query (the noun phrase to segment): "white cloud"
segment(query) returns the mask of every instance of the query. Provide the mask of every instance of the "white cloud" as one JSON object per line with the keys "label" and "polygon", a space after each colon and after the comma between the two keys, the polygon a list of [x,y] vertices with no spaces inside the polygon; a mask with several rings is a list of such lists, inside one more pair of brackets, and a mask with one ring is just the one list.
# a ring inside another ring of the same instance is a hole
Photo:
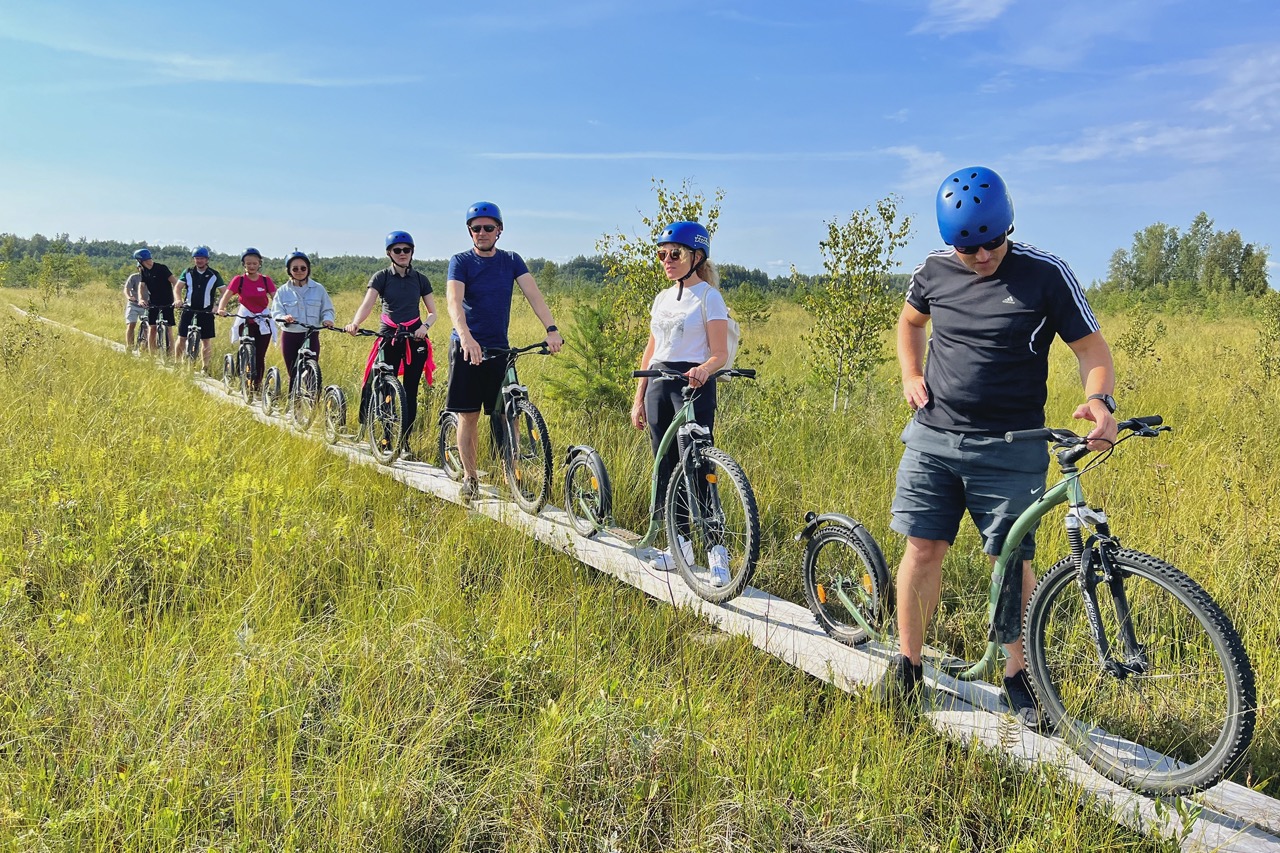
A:
{"label": "white cloud", "polygon": [[487,159],[503,160],[554,161],[605,161],[660,160],[724,162],[801,162],[846,161],[865,158],[873,154],[869,151],[843,151],[825,152],[815,151],[793,152],[739,152],[621,151],[617,152],[481,152],[477,156]]}
{"label": "white cloud", "polygon": [[919,23],[911,32],[916,33],[938,33],[943,35],[979,29],[997,19],[1013,4],[1014,0],[930,0],[927,18]]}

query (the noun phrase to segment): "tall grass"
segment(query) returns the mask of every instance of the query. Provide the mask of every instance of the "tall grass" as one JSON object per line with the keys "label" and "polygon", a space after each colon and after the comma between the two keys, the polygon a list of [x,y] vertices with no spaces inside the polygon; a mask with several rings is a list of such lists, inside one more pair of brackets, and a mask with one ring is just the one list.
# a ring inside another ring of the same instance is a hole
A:
{"label": "tall grass", "polygon": [[[0,457],[0,776],[0,833],[17,849],[665,850],[1160,849],[1078,806],[1080,794],[1042,770],[1023,770],[818,682],[515,533],[333,457],[312,441],[256,422],[151,365],[9,316],[0,318],[0,430],[9,452]],[[1173,405],[1199,370],[1224,382],[1228,362],[1200,365],[1190,336],[1172,336],[1187,364],[1129,366],[1126,411],[1160,410],[1183,429],[1174,441],[1136,446],[1094,478],[1129,545],[1159,552],[1209,585],[1245,633],[1265,697],[1274,696],[1276,612],[1264,588],[1275,576],[1274,523],[1265,512],[1276,470],[1264,447],[1241,441],[1237,462],[1207,407]],[[746,466],[763,508],[767,547],[759,584],[798,599],[798,552],[789,539],[804,508],[839,509],[861,516],[897,555],[886,521],[898,430],[905,416],[888,381],[871,385],[861,411],[832,415],[798,369],[800,355],[786,335],[774,335],[760,382],[727,388],[717,439]],[[648,446],[622,419],[566,413],[544,404],[557,448],[586,440],[603,448],[630,523],[640,516]],[[967,537],[948,564],[949,601],[935,642],[976,645],[982,629],[955,620],[981,598],[984,563]],[[114,299],[92,310],[86,300],[50,303],[49,315],[117,336]],[[334,334],[325,339],[325,380],[353,382],[362,355]],[[1255,781],[1275,774],[1274,714],[1265,711],[1250,769]],[[1053,410],[1066,417],[1078,396],[1066,360],[1055,364]],[[1235,410],[1239,430],[1261,437],[1268,417]],[[526,359],[532,394],[549,359]],[[799,319],[783,310],[761,335]],[[1061,551],[1056,531],[1045,531],[1044,553]],[[537,330],[519,327],[512,340],[521,344]]]}

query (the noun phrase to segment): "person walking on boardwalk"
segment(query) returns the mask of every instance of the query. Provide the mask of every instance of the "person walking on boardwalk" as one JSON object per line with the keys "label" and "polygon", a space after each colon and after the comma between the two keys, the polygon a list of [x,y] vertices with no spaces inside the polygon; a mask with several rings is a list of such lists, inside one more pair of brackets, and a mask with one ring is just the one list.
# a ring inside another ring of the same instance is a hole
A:
{"label": "person walking on boardwalk", "polygon": [[133,258],[137,262],[140,279],[138,292],[139,302],[147,311],[149,325],[147,342],[149,351],[154,354],[157,350],[157,324],[161,319],[171,327],[174,323],[174,314],[173,310],[177,280],[167,266],[154,260],[151,251],[145,247],[133,252]]}
{"label": "person walking on boardwalk", "polygon": [[[710,241],[708,230],[697,222],[683,221],[670,224],[658,237],[657,254],[665,275],[673,283],[656,296],[651,306],[650,334],[640,361],[640,370],[666,368],[683,372],[691,386],[702,389],[694,401],[695,420],[712,432],[717,404],[716,383],[707,379],[728,362],[728,308],[718,288],[719,275],[709,257]],[[683,402],[681,383],[639,378],[630,417],[635,429],[648,429],[653,451],[656,455],[662,439]],[[730,579],[728,554],[723,545],[715,545],[706,556],[714,584],[725,585]],[[679,461],[679,449],[673,442],[658,468],[657,495],[665,496],[671,475]],[[654,561],[654,567],[668,571],[674,565],[670,552],[660,552]],[[692,552],[692,544],[681,535],[678,542],[668,544]],[[694,554],[686,553],[687,562],[694,563]]]}
{"label": "person walking on boardwalk", "polygon": [[503,359],[483,359],[483,348],[508,348],[513,283],[519,288],[545,329],[547,346],[553,354],[559,352],[564,343],[548,306],[524,260],[516,253],[495,247],[503,232],[503,219],[498,206],[484,200],[471,205],[464,220],[474,247],[450,258],[447,280],[447,306],[453,326],[449,354],[449,383],[446,409],[459,415],[458,442],[463,471],[462,500],[467,504],[478,494],[477,443],[479,417],[482,410],[491,416],[505,371]]}
{"label": "person walking on boardwalk", "polygon": [[[1111,446],[1116,437],[1113,357],[1079,284],[1067,264],[1050,253],[1008,238],[1014,231],[1014,208],[1004,180],[988,167],[973,167],[956,171],[943,181],[936,198],[937,221],[946,249],[932,252],[912,275],[897,328],[897,347],[904,397],[915,414],[901,435],[905,448],[897,474],[891,526],[907,540],[897,579],[899,650],[879,687],[882,697],[916,699],[922,690],[921,656],[925,630],[940,600],[942,564],[966,510],[980,530],[985,553],[995,560],[1016,517],[1044,491],[1049,458],[1045,444],[1037,442],[1006,443],[1004,432],[1044,427],[1049,348],[1055,334],[1074,352],[1085,393],[1073,417],[1093,421],[1089,446],[1096,451]],[[1027,677],[1020,638],[1023,615],[1035,580],[1030,564],[1035,550],[1034,531],[1022,542],[1022,571],[1007,575],[996,620],[998,639],[1008,652],[1003,686],[1010,709],[1026,726],[1039,727],[1042,718]]]}
{"label": "person walking on boardwalk", "polygon": [[[264,315],[268,310],[271,298],[277,289],[272,279],[260,273],[263,257],[256,248],[248,248],[240,255],[244,273],[234,277],[222,295],[217,308],[217,313],[224,317],[231,296],[236,296],[239,302],[238,317],[247,318],[253,315]],[[266,355],[276,331],[275,323],[268,316],[255,319],[240,319],[233,326],[233,341],[238,341],[241,336],[248,335],[254,339],[255,349],[255,361],[251,391],[259,392],[264,373]],[[247,369],[247,365],[241,365],[242,370]]]}
{"label": "person walking on boardwalk", "polygon": [[[416,244],[409,232],[396,230],[387,234],[384,243],[390,266],[375,273],[368,282],[366,293],[352,320],[343,330],[355,336],[378,300],[382,302],[381,325],[380,331],[384,333],[399,331],[410,334],[399,355],[399,369],[405,394],[405,421],[403,435],[404,450],[400,458],[406,461],[416,461],[415,455],[410,451],[409,438],[416,421],[420,381],[426,375],[429,385],[434,367],[428,333],[437,318],[433,288],[427,276],[411,266]],[[368,404],[373,363],[381,347],[390,345],[384,338],[376,338],[370,356],[361,393],[360,418],[364,417]],[[418,306],[419,300],[427,311],[425,321],[420,315]]]}
{"label": "person walking on boardwalk", "polygon": [[201,245],[192,251],[192,266],[186,269],[178,279],[176,287],[177,301],[182,307],[177,335],[174,340],[174,358],[178,356],[180,346],[192,323],[196,324],[200,331],[203,371],[208,374],[212,355],[212,340],[216,333],[213,312],[215,294],[227,284],[221,274],[209,265],[210,249]]}
{"label": "person walking on boardwalk", "polygon": [[315,354],[318,362],[320,350],[320,334],[316,331],[307,332],[300,324],[333,328],[336,315],[335,308],[324,286],[310,278],[311,267],[309,257],[303,252],[295,251],[286,258],[286,268],[289,278],[277,291],[271,305],[271,313],[276,322],[282,325],[280,340],[281,351],[289,377],[289,389],[293,387],[295,364],[298,352],[309,337],[310,348]]}
{"label": "person walking on boardwalk", "polygon": [[146,313],[146,309],[141,304],[139,296],[139,290],[141,279],[140,272],[136,271],[127,277],[123,286],[123,293],[125,298],[124,315],[126,326],[126,342],[128,351],[133,352],[136,344],[137,324]]}

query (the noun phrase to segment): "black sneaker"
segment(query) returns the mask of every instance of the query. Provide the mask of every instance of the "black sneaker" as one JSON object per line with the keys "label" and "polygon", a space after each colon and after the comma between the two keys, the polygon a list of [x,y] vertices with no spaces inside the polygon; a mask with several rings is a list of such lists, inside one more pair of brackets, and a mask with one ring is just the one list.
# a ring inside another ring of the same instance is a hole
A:
{"label": "black sneaker", "polygon": [[464,506],[470,506],[479,494],[478,481],[474,478],[464,478],[460,492],[460,497],[461,501]]}
{"label": "black sneaker", "polygon": [[873,689],[873,694],[882,705],[917,705],[924,691],[924,680],[922,664],[912,664],[907,656],[900,654],[893,658],[880,681]]}
{"label": "black sneaker", "polygon": [[1003,679],[1003,686],[1006,702],[1012,715],[1028,728],[1037,731],[1042,730],[1044,723],[1044,716],[1035,696],[1026,671],[1024,668],[1014,675]]}

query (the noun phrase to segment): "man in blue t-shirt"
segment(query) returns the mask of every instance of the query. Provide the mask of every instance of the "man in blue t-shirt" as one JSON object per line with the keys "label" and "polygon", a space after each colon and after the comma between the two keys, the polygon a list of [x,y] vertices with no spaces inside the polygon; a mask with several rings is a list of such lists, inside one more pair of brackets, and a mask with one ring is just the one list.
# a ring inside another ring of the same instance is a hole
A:
{"label": "man in blue t-shirt", "polygon": [[[1071,270],[1061,259],[1033,247],[1007,240],[1013,229],[1013,206],[1003,179],[991,169],[973,167],[955,172],[944,181],[936,198],[939,229],[949,249],[932,252],[913,274],[898,325],[897,346],[905,399],[916,414],[901,436],[906,447],[898,470],[891,528],[908,538],[896,581],[900,653],[891,664],[880,689],[882,696],[914,698],[921,691],[924,631],[940,599],[942,563],[967,510],[983,536],[985,552],[995,561],[1015,520],[1043,491],[1048,464],[1047,446],[1040,442],[1004,442],[1005,431],[1041,428],[1045,423],[1049,347],[1055,335],[1063,339],[1076,355],[1086,400],[1072,415],[1095,423],[1088,436],[1092,450],[1107,449],[1116,438],[1113,364],[1109,348]],[[1008,653],[1003,686],[1010,709],[1027,726],[1039,728],[1042,715],[1029,686],[1020,638],[1022,619],[1035,578],[1030,566],[1035,546],[1033,531],[1022,543],[1022,571],[1007,576],[997,619],[998,638]]]}
{"label": "man in blue t-shirt", "polygon": [[476,460],[477,430],[481,409],[493,416],[493,405],[498,396],[505,369],[504,358],[483,358],[483,348],[507,348],[513,283],[518,286],[547,331],[546,342],[552,354],[558,352],[564,343],[547,305],[523,259],[517,253],[496,249],[496,243],[503,231],[503,220],[498,206],[488,202],[477,202],[467,211],[466,222],[474,249],[452,256],[447,273],[447,306],[453,326],[449,355],[449,381],[446,409],[459,415],[458,434],[459,451],[464,473],[462,500],[468,504],[479,492]]}

